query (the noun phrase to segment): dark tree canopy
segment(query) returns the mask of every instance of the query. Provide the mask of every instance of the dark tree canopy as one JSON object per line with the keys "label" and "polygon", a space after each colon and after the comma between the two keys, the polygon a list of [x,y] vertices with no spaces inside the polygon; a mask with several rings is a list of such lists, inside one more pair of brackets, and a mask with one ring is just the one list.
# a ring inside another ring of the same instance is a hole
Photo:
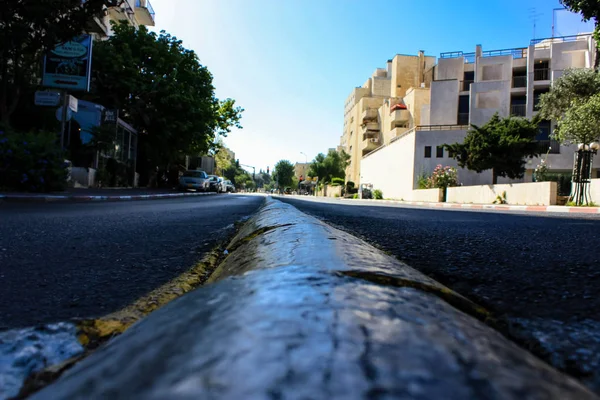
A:
{"label": "dark tree canopy", "polygon": [[350,156],[344,151],[339,152],[331,149],[326,156],[322,153],[317,155],[311,164],[308,172],[308,176],[313,177],[318,177],[319,181],[325,183],[331,183],[334,178],[340,178],[345,180],[345,170],[349,163]]}
{"label": "dark tree canopy", "polygon": [[182,42],[164,31],[157,35],[143,26],[138,29],[124,24],[114,25],[114,35],[107,40],[96,45],[94,55],[92,91],[90,100],[119,110],[121,115],[140,131],[138,160],[141,170],[173,161],[186,154],[194,155],[207,152],[214,145],[216,135],[227,135],[231,126],[239,126],[242,109],[235,106],[235,100],[220,101],[215,97],[211,74],[205,66],[201,65],[195,53],[183,47]]}
{"label": "dark tree canopy", "polygon": [[88,0],[84,2],[80,0],[2,0],[0,8],[0,119],[3,124],[9,125],[11,116],[17,108],[24,94],[33,90],[38,84],[41,59],[44,53],[58,44],[70,40],[84,31],[89,21],[95,16],[103,12],[104,7],[116,6],[123,0]]}
{"label": "dark tree canopy", "polygon": [[281,188],[291,187],[293,183],[293,178],[295,173],[294,166],[290,161],[286,160],[280,160],[275,166],[273,173],[273,180],[277,182]]}
{"label": "dark tree canopy", "polygon": [[496,113],[487,123],[481,126],[472,125],[463,143],[448,144],[444,145],[449,151],[453,158],[457,160],[460,167],[479,172],[492,169],[493,183],[497,183],[497,177],[507,177],[513,179],[518,179],[524,177],[526,157],[533,157],[539,154],[535,138],[539,131],[537,120],[531,121],[524,118],[517,118],[513,117],[501,118]]}

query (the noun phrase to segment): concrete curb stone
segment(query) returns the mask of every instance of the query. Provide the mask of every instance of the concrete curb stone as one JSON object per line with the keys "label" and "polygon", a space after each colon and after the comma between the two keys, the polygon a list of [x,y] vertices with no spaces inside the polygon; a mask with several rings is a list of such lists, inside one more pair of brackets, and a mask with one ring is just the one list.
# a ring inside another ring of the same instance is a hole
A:
{"label": "concrete curb stone", "polygon": [[33,395],[31,399],[124,398],[130,399],[279,398],[352,399],[373,398],[466,399],[470,398],[535,399],[596,399],[595,395],[576,381],[551,368],[478,320],[486,317],[485,311],[438,283],[362,241],[302,213],[288,204],[271,200],[244,226],[228,247],[229,255],[210,278],[213,284],[195,290],[157,310],[70,370],[54,384]]}
{"label": "concrete curb stone", "polygon": [[[515,205],[456,203],[434,202],[421,202],[394,200],[355,199],[344,199],[338,198],[337,200],[341,203],[363,202],[367,203],[407,205],[428,208],[460,209],[471,210],[484,210],[507,211],[532,212],[541,213],[573,213],[596,214],[600,214],[600,207],[577,207],[569,206]],[[317,201],[323,197],[299,196],[287,195],[284,197],[289,197],[306,199],[312,201]],[[336,198],[327,198],[331,200]]]}
{"label": "concrete curb stone", "polygon": [[22,195],[0,194],[0,202],[33,202],[38,203],[61,202],[87,202],[110,201],[122,201],[145,200],[151,200],[182,197],[196,196],[217,195],[213,192],[201,192],[197,193],[167,193],[143,195],[92,196],[72,195]]}

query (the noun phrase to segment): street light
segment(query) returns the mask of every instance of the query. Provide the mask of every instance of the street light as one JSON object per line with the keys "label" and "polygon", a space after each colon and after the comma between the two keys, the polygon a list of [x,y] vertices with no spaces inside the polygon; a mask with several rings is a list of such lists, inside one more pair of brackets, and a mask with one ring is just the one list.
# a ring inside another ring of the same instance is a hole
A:
{"label": "street light", "polygon": [[303,152],[301,152],[299,153],[305,156],[305,164],[309,163],[307,161],[307,155]]}

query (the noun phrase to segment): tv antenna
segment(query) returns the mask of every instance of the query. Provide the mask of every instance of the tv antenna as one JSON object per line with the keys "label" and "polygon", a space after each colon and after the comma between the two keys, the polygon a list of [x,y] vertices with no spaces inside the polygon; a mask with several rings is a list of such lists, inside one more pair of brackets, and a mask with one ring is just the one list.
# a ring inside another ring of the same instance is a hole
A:
{"label": "tv antenna", "polygon": [[536,8],[530,8],[529,11],[529,19],[532,21],[533,25],[533,39],[537,38],[536,37],[536,29],[537,23],[540,18],[540,17],[544,14],[540,12],[538,13]]}

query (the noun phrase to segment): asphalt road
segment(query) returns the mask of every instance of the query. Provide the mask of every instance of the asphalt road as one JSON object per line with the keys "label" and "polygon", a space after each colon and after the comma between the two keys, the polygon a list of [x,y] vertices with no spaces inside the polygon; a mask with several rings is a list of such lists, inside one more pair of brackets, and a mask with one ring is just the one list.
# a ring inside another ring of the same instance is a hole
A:
{"label": "asphalt road", "polygon": [[594,390],[600,393],[600,297],[597,292],[600,285],[600,220],[598,216],[542,215],[444,210],[390,206],[344,205],[338,200],[317,202],[286,197],[280,199],[332,225],[362,238],[489,309],[499,318],[509,322],[511,332],[519,341],[557,367],[581,379]]}
{"label": "asphalt road", "polygon": [[264,201],[263,197],[239,195],[219,195],[176,199],[124,202],[43,204],[0,204],[0,330],[80,318],[100,316],[118,310],[190,268],[217,244],[233,233],[235,222],[253,213]]}

